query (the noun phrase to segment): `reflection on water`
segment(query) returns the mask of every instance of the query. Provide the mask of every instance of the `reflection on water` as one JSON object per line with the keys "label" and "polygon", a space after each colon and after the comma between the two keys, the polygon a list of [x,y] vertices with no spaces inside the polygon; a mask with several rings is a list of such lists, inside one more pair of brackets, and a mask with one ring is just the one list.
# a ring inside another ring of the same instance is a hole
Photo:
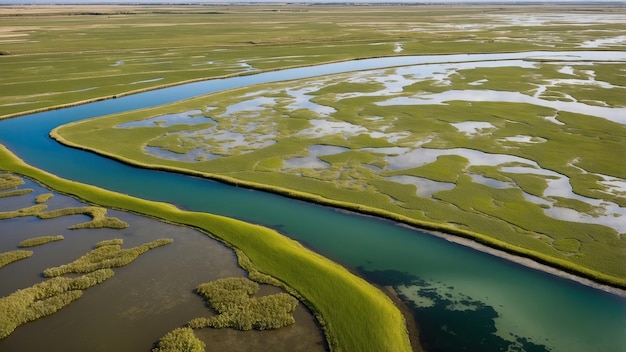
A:
{"label": "reflection on water", "polygon": [[203,160],[209,160],[221,157],[220,155],[216,155],[206,151],[202,148],[196,148],[188,150],[185,154],[173,152],[169,150],[158,147],[148,146],[144,146],[144,152],[148,154],[162,159],[171,160],[183,161],[190,162],[195,162]]}
{"label": "reflection on water", "polygon": [[315,145],[307,148],[308,151],[308,155],[304,157],[292,158],[284,161],[284,168],[327,168],[330,164],[319,159],[320,156],[338,154],[348,150],[348,148],[334,146],[322,145]]}
{"label": "reflection on water", "polygon": [[469,136],[487,133],[488,131],[483,130],[495,129],[495,126],[488,122],[476,121],[465,121],[467,122],[453,123],[450,124],[455,127],[459,131],[464,133]]}
{"label": "reflection on water", "polygon": [[120,124],[114,127],[119,128],[144,127],[152,127],[156,126],[163,127],[167,127],[179,124],[198,124],[202,123],[215,122],[213,119],[204,117],[201,110],[192,110],[173,114],[160,115],[152,118],[137,121],[133,121]]}
{"label": "reflection on water", "polygon": [[454,183],[433,181],[429,179],[420,177],[404,175],[396,176],[387,177],[386,179],[391,181],[400,183],[405,184],[412,184],[417,186],[417,194],[421,197],[429,197],[438,191],[449,190],[453,189],[456,185]]}
{"label": "reflection on water", "polygon": [[485,185],[490,187],[504,189],[513,187],[512,183],[502,181],[476,174],[471,174],[471,179],[472,177],[473,182]]}
{"label": "reflection on water", "polygon": [[[419,148],[410,151],[400,148],[364,148],[364,150],[387,155],[386,160],[388,164],[386,168],[390,170],[402,170],[422,166],[436,161],[439,156],[446,155],[456,155],[464,157],[473,165],[498,167],[498,171],[505,173],[530,174],[544,177],[547,183],[547,187],[543,192],[544,199],[534,203],[541,204],[548,204],[549,197],[561,197],[579,200],[596,208],[594,216],[569,209],[565,211],[559,207],[544,209],[545,214],[556,219],[568,221],[592,223],[611,227],[622,233],[626,232],[626,224],[623,220],[626,215],[626,209],[618,204],[603,200],[586,197],[575,193],[567,176],[543,168],[533,160],[506,154],[493,154],[471,149],[462,148],[442,149]],[[504,188],[513,187],[513,185],[476,175],[470,175],[476,182],[497,188]],[[524,192],[527,199],[538,199],[530,197]],[[524,166],[507,166],[512,164],[516,164]]]}
{"label": "reflection on water", "polygon": [[502,141],[508,142],[523,143],[542,143],[548,141],[544,138],[534,136],[522,135],[515,135],[517,136],[512,136],[501,139],[499,140]]}
{"label": "reflection on water", "polygon": [[580,47],[585,48],[594,48],[610,46],[623,46],[626,42],[626,35],[619,36],[592,40],[586,41],[580,44]]}
{"label": "reflection on water", "polygon": [[316,92],[320,87],[305,87],[300,89],[287,89],[286,92],[290,97],[294,101],[290,104],[286,108],[290,110],[307,109],[316,113],[321,116],[328,116],[337,111],[334,108],[318,104],[311,101],[312,96],[306,93]]}
{"label": "reflection on water", "polygon": [[[264,193],[236,188],[185,176],[138,169],[81,151],[63,147],[49,140],[48,133],[54,126],[74,120],[174,101],[219,90],[268,81],[276,81],[346,71],[398,65],[475,60],[492,60],[531,57],[572,61],[605,59],[626,60],[625,52],[576,52],[554,53],[532,52],[526,53],[400,57],[332,64],[311,68],[280,71],[260,75],[196,83],[65,109],[0,121],[0,140],[28,162],[58,175],[145,198],[169,202],[190,209],[227,215],[277,228],[323,254],[352,267],[363,266],[367,272],[390,270],[409,274],[406,291],[419,292],[424,303],[428,297],[408,281],[415,277],[445,298],[452,288],[457,292],[453,297],[467,297],[465,306],[481,307],[482,314],[450,314],[445,318],[421,321],[422,329],[434,332],[423,337],[433,336],[432,345],[449,341],[461,342],[454,335],[473,336],[474,342],[493,341],[498,347],[503,341],[510,346],[522,343],[523,337],[537,346],[547,345],[554,351],[583,352],[593,351],[622,352],[626,343],[623,327],[626,323],[626,303],[621,298],[512,264],[385,221],[341,212]],[[406,154],[409,148],[381,148],[376,151],[390,156]],[[46,326],[59,336],[68,336],[64,326],[55,322]],[[163,262],[175,264],[186,256],[180,253]],[[86,335],[83,346],[90,346],[96,340]],[[22,337],[27,342],[38,334],[29,332]],[[427,307],[444,307],[433,298]],[[504,350],[481,345],[478,351]],[[449,351],[464,350],[463,346],[453,346]],[[491,337],[494,323],[498,338]],[[455,333],[444,335],[449,325]]]}
{"label": "reflection on water", "polygon": [[561,101],[547,100],[517,92],[511,92],[487,90],[450,90],[445,92],[433,94],[420,94],[419,96],[407,97],[398,97],[389,99],[375,104],[382,106],[401,105],[420,105],[443,104],[450,101],[497,102],[520,103],[526,103],[574,113],[583,114],[601,117],[622,124],[626,124],[626,108],[615,108],[589,105],[575,101]]}
{"label": "reflection on water", "polygon": [[426,350],[431,351],[448,351],[452,352],[461,351],[509,351],[548,352],[552,349],[528,339],[514,334],[503,336],[497,333],[496,320],[499,316],[495,308],[469,296],[460,293],[451,286],[435,281],[427,281],[403,272],[392,270],[376,271],[370,271],[360,268],[360,272],[368,279],[386,286],[392,286],[403,300],[409,304],[409,308],[414,312],[417,322],[420,327],[420,335]]}
{"label": "reflection on water", "polygon": [[258,97],[253,99],[242,101],[229,106],[223,115],[228,116],[237,113],[243,112],[247,112],[260,111],[264,109],[264,106],[268,105],[273,106],[277,101],[273,98],[262,97]]}

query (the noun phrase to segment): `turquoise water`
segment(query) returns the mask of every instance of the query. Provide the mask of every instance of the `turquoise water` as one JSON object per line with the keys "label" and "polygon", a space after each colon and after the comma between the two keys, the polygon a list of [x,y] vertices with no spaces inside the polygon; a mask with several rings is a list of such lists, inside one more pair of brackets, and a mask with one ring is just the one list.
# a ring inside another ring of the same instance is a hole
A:
{"label": "turquoise water", "polygon": [[[81,119],[166,103],[219,90],[263,82],[289,79],[359,69],[432,62],[460,62],[468,60],[489,60],[557,56],[561,59],[577,59],[585,55],[577,53],[536,53],[410,57],[368,60],[281,71],[235,78],[195,83],[106,101],[0,121],[0,142],[30,164],[63,177],[148,199],[169,202],[182,208],[220,214],[273,227],[324,255],[356,270],[373,282],[394,286],[412,308],[421,328],[423,342],[433,351],[622,351],[626,349],[626,301],[622,298],[502,260],[387,221],[344,212],[267,193],[229,186],[215,182],[182,175],[135,168],[89,153],[61,146],[46,135],[58,125]],[[608,53],[624,61],[626,53]]]}

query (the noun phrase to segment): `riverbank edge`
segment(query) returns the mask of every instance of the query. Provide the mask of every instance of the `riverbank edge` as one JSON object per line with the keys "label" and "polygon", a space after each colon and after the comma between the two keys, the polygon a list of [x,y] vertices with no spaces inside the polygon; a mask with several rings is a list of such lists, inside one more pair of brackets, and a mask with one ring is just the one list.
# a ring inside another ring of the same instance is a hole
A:
{"label": "riverbank edge", "polygon": [[578,277],[577,281],[582,283],[586,282],[594,288],[611,287],[617,292],[626,290],[626,278],[613,276],[532,250],[516,246],[494,238],[475,232],[462,229],[447,225],[417,220],[401,215],[368,206],[335,200],[317,195],[259,183],[244,181],[230,177],[174,167],[155,164],[147,164],[98,149],[84,146],[65,139],[59,131],[65,126],[72,126],[82,122],[76,121],[55,128],[50,133],[50,137],[67,146],[92,152],[133,166],[162,171],[172,172],[205,178],[240,187],[245,187],[272,193],[309,202],[328,206],[391,220],[429,233],[434,232],[474,242],[478,250],[488,251],[487,249],[508,253],[502,258],[514,261],[524,258],[545,266],[535,265],[536,269],[546,271],[548,267],[553,269],[553,273],[559,272],[561,277],[570,278]]}
{"label": "riverbank edge", "polygon": [[[253,71],[245,71],[229,74],[195,78],[139,89],[122,92],[115,94],[95,97],[78,101],[63,103],[35,109],[21,111],[4,115],[0,115],[0,120],[67,108],[107,100],[121,98],[127,96],[193,83],[247,76],[258,74],[301,68],[354,61],[396,57],[404,57],[430,55],[448,55],[471,54],[493,54],[493,52],[487,52],[475,51],[473,52],[439,52],[395,54],[372,56],[367,56],[324,61],[302,65],[294,65],[278,67]],[[497,52],[499,54],[503,54],[520,53],[528,51],[543,51],[550,52],[547,50],[540,50],[536,48],[526,48],[517,50]],[[614,51],[610,49],[597,49],[593,50],[577,48],[563,48],[563,50],[574,51]]]}
{"label": "riverbank edge", "polygon": [[[626,298],[626,288],[618,287],[598,282],[552,266],[542,263],[531,258],[515,255],[511,253],[479,243],[470,239],[451,235],[443,232],[430,230],[423,230],[429,234],[443,239],[447,241],[467,247],[520,265],[568,280],[596,289],[622,297]],[[401,226],[409,226],[402,223]]]}
{"label": "riverbank edge", "polygon": [[97,97],[45,107],[0,115],[0,120],[39,113],[67,108],[96,102],[120,98],[127,96],[193,83],[231,78],[248,76],[252,75],[306,67],[312,67],[329,64],[389,57],[427,55],[452,55],[461,53],[438,53],[433,54],[392,54],[388,55],[359,57],[325,61],[303,65],[293,65],[253,71],[245,71],[229,74],[195,78],[139,89],[122,92],[115,94]]}
{"label": "riverbank edge", "polygon": [[[272,277],[310,309],[316,316],[326,338],[329,349],[334,352],[346,352],[364,350],[374,347],[376,351],[412,351],[411,344],[404,315],[387,294],[350,272],[342,266],[306,248],[299,243],[269,228],[218,215],[180,210],[171,204],[146,200],[65,179],[28,165],[0,143],[0,170],[16,173],[31,178],[58,192],[113,209],[128,211],[174,224],[195,228],[218,240],[234,250],[242,267],[252,275],[260,275]],[[363,309],[359,302],[372,309]],[[356,304],[362,309],[354,309]],[[239,255],[242,251],[246,258]]]}

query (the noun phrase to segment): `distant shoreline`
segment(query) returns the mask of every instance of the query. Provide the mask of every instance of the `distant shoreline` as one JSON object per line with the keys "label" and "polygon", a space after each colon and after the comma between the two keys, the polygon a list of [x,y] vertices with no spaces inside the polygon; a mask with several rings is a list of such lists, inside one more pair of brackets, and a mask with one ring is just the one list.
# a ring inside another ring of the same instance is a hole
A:
{"label": "distant shoreline", "polygon": [[626,0],[608,0],[593,2],[582,0],[559,0],[543,1],[533,0],[529,1],[523,0],[511,1],[470,0],[393,1],[377,0],[334,1],[330,0],[311,1],[305,0],[279,1],[273,0],[243,1],[235,0],[231,1],[177,0],[158,0],[147,3],[139,3],[135,1],[103,0],[90,1],[86,0],[33,0],[29,1],[13,0],[6,0],[0,7],[7,6],[101,6],[132,6],[143,7],[166,6],[257,6],[261,5],[280,6],[543,6],[578,6],[593,7],[616,6],[626,6]]}

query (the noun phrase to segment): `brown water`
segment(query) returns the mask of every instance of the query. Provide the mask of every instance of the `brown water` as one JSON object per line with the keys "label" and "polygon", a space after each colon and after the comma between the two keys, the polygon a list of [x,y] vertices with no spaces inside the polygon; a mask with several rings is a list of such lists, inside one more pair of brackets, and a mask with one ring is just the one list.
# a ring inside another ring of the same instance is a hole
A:
{"label": "brown water", "polygon": [[[161,238],[173,238],[175,243],[149,251],[125,267],[114,269],[116,275],[111,279],[85,291],[83,297],[53,315],[20,326],[8,337],[0,341],[0,351],[14,352],[29,351],[150,351],[154,344],[166,333],[196,317],[209,316],[213,314],[201,297],[194,293],[194,289],[201,283],[232,276],[246,276],[245,272],[238,266],[233,251],[197,230],[168,224],[152,219],[118,211],[109,210],[108,216],[115,216],[129,223],[129,228],[121,230],[103,229],[81,230],[67,230],[68,226],[88,220],[84,215],[69,216],[48,220],[26,217],[0,221],[0,252],[17,249],[17,244],[24,239],[45,235],[63,234],[65,240],[31,248],[35,254],[30,258],[9,264],[0,270],[0,296],[5,296],[16,290],[44,280],[41,273],[45,268],[65,264],[86,253],[98,242],[107,239],[120,238],[124,240],[123,249]],[[242,332],[229,329],[205,329],[196,331],[196,335],[205,341],[208,350],[251,351],[325,351],[325,340],[312,314],[301,303],[295,312],[296,324],[279,330]],[[36,192],[23,196],[0,199],[0,212],[32,205],[37,194],[49,192],[28,180],[24,187],[34,188]],[[81,205],[79,201],[56,193],[47,203],[50,209]],[[281,291],[276,287],[263,286],[258,296]]]}

